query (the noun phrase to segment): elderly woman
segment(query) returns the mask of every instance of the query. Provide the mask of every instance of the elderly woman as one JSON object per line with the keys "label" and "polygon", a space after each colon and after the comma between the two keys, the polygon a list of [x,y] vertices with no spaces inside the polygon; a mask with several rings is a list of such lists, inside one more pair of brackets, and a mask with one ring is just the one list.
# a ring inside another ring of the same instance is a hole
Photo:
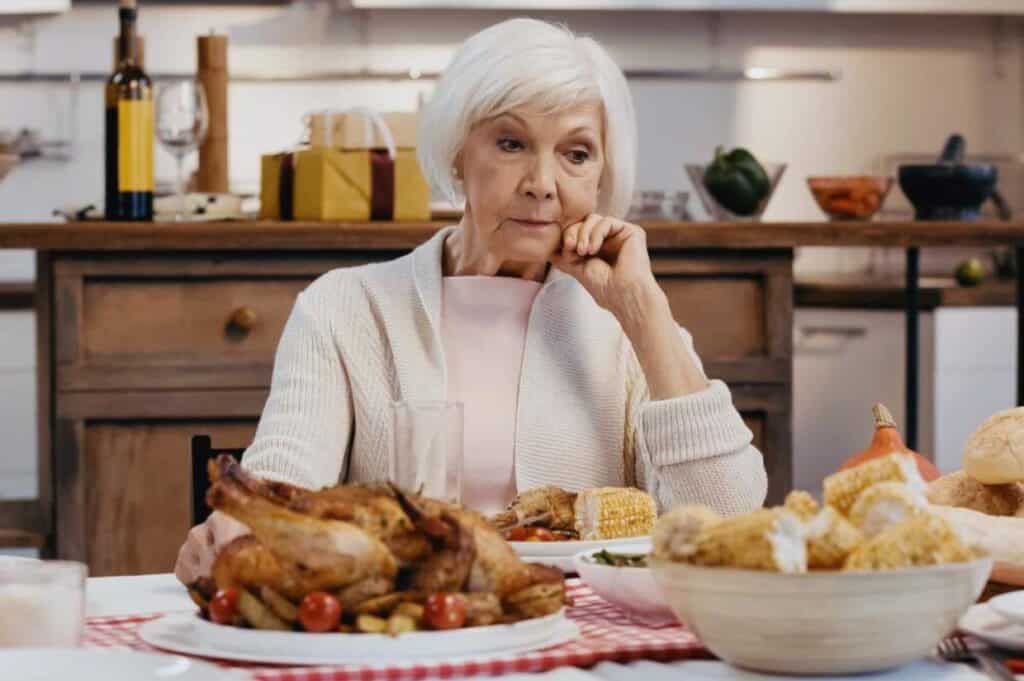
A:
{"label": "elderly woman", "polygon": [[[258,475],[315,488],[340,482],[381,480],[388,477],[391,435],[389,404],[396,400],[446,400],[464,402],[464,503],[487,512],[505,506],[517,492],[551,483],[572,490],[588,487],[634,485],[647,489],[664,509],[680,503],[703,503],[727,515],[760,507],[766,494],[765,468],[724,382],[706,379],[688,333],[676,326],[666,297],[653,276],[642,228],[622,220],[633,192],[638,136],[631,96],[622,72],[598,43],[542,21],[515,19],[490,27],[467,40],[445,72],[421,117],[419,159],[434,187],[465,203],[463,219],[405,256],[389,262],[328,272],[299,295],[280,341],[269,399],[243,465]],[[194,528],[182,549],[176,572],[186,581],[206,571],[218,548],[246,528],[216,513],[205,525]]]}

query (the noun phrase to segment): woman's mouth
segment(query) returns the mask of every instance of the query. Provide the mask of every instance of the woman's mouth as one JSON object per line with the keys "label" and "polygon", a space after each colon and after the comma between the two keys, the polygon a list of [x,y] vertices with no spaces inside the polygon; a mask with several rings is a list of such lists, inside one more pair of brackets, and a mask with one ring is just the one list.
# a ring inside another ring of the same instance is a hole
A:
{"label": "woman's mouth", "polygon": [[539,229],[552,226],[558,224],[553,221],[547,220],[519,219],[512,218],[511,221],[527,229]]}

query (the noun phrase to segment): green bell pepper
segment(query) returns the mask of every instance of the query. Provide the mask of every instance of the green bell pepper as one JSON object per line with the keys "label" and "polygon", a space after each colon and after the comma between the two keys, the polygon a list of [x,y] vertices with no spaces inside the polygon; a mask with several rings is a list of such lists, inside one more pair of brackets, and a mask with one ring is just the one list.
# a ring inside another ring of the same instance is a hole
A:
{"label": "green bell pepper", "polygon": [[771,185],[768,175],[762,166],[750,152],[742,148],[735,148],[726,154],[721,146],[716,148],[714,161],[705,170],[703,181],[705,187],[714,199],[725,208],[735,214],[745,216],[753,214],[771,191]]}

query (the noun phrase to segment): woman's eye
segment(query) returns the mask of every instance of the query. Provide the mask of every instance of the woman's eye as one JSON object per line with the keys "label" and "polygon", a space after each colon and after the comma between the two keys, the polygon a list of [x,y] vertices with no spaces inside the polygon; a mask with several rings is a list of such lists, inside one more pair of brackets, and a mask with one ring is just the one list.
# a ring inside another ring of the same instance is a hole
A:
{"label": "woman's eye", "polygon": [[574,149],[569,152],[568,155],[570,162],[579,165],[590,159],[590,153],[583,149]]}
{"label": "woman's eye", "polygon": [[498,140],[498,146],[502,151],[511,152],[522,150],[523,146],[518,140],[511,138],[502,138]]}

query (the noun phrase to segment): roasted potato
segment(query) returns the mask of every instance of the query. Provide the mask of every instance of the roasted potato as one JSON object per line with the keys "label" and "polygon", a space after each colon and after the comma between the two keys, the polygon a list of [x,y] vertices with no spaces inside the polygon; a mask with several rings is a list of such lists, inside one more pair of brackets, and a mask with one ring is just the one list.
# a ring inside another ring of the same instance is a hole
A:
{"label": "roasted potato", "polygon": [[358,604],[355,609],[356,615],[369,615],[388,616],[401,603],[405,600],[406,595],[399,592],[395,592],[380,596],[368,599]]}
{"label": "roasted potato", "polygon": [[392,611],[392,616],[397,615],[401,615],[409,617],[414,620],[417,624],[423,620],[424,608],[421,604],[410,602],[402,602]]}
{"label": "roasted potato", "polygon": [[417,621],[408,615],[396,614],[392,614],[387,621],[387,632],[389,635],[396,636],[400,634],[417,630]]}
{"label": "roasted potato", "polygon": [[264,586],[260,588],[260,597],[273,613],[286,622],[293,625],[298,620],[298,607],[286,598],[268,586]]}
{"label": "roasted potato", "polygon": [[356,627],[357,631],[365,633],[386,633],[388,629],[388,620],[369,614],[361,614],[356,619]]}
{"label": "roasted potato", "polygon": [[239,612],[248,624],[256,629],[267,630],[289,631],[293,628],[285,621],[279,617],[266,605],[258,598],[246,590],[241,588],[239,595],[237,606]]}

